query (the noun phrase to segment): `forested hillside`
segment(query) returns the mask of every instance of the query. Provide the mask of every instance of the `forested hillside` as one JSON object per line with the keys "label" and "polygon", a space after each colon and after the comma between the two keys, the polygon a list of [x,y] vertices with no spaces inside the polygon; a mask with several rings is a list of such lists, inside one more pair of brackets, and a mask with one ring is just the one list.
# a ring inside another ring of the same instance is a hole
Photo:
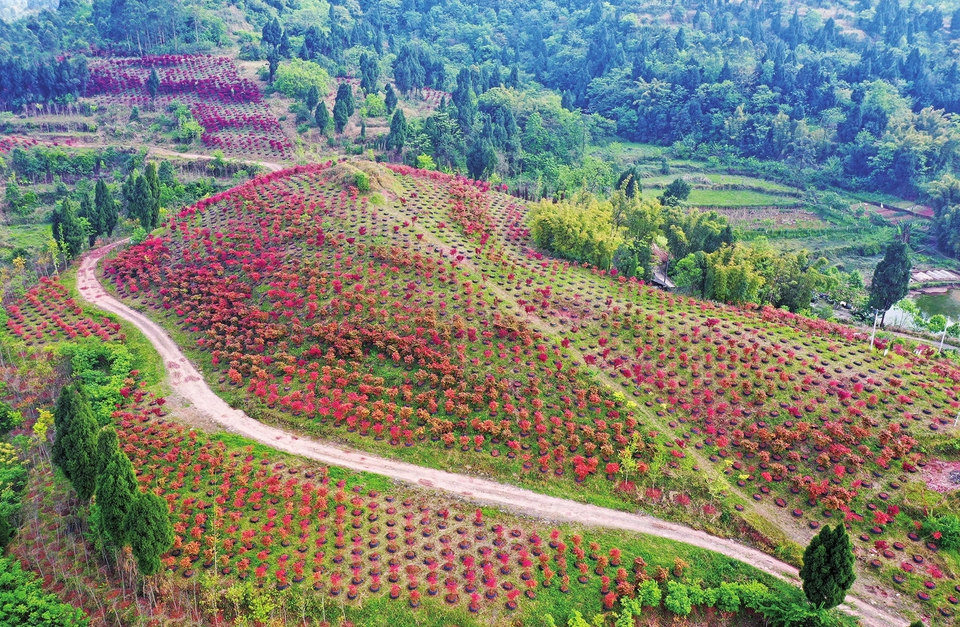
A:
{"label": "forested hillside", "polygon": [[[277,41],[265,46],[255,35],[240,38],[242,58],[267,60],[295,56],[319,62],[333,75],[361,75],[360,59],[363,55],[374,83],[390,79],[401,93],[431,88],[452,92],[452,107],[441,107],[411,134],[406,144],[432,150],[439,164],[483,176],[515,177],[529,171],[547,194],[563,187],[561,168],[582,163],[588,141],[605,137],[673,146],[691,156],[780,161],[786,172],[816,174],[815,182],[917,197],[925,183],[953,167],[960,136],[954,114],[960,110],[960,6],[956,2],[899,4],[894,0],[831,3],[827,6],[782,2],[749,3],[689,0],[672,4],[648,2],[583,3],[390,0],[335,4],[314,0],[247,0],[237,3],[256,31],[275,23]],[[86,69],[80,60],[57,57],[105,49],[125,53],[203,51],[228,42],[222,15],[229,3],[175,4],[96,0],[91,6],[71,0],[58,10],[2,27],[6,60],[0,67],[0,100],[8,109],[29,102],[60,101],[84,93]]]}
{"label": "forested hillside", "polygon": [[[960,109],[957,57],[960,44],[960,10],[955,3],[901,6],[893,0],[835,3],[821,7],[800,3],[687,1],[678,3],[427,2],[373,2],[309,9],[306,2],[292,4],[279,12],[294,51],[339,70],[354,71],[361,48],[385,54],[401,91],[429,86],[452,91],[463,138],[457,158],[468,161],[475,145],[493,146],[499,159],[492,168],[554,170],[578,152],[558,107],[528,127],[530,112],[521,108],[538,84],[560,95],[563,108],[603,117],[580,120],[578,131],[596,136],[611,132],[624,139],[668,145],[679,141],[689,153],[785,160],[793,168],[822,167],[822,179],[830,183],[915,195],[924,181],[952,166],[958,138],[956,121],[948,115]],[[507,102],[520,118],[524,148],[536,158],[521,164],[513,156],[513,120],[502,110]],[[498,89],[525,86],[523,95]],[[256,3],[247,1],[248,12],[257,19]]]}

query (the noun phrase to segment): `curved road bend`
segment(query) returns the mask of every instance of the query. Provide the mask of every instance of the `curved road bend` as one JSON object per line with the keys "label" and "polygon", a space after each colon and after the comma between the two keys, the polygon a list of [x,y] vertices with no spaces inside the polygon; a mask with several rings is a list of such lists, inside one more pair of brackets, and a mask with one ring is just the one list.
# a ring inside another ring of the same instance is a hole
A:
{"label": "curved road bend", "polygon": [[[97,264],[110,250],[123,242],[118,242],[90,252],[83,257],[78,272],[77,286],[83,299],[130,322],[146,335],[163,359],[171,385],[208,417],[233,432],[279,450],[331,465],[378,474],[409,483],[449,493],[479,503],[496,506],[545,520],[618,529],[665,538],[709,550],[746,563],[781,579],[798,582],[798,573],[795,568],[760,551],[735,542],[649,516],[610,509],[545,495],[510,485],[393,460],[295,435],[260,422],[231,407],[211,390],[198,371],[164,330],[145,316],[120,302],[107,293],[99,281],[95,271]],[[851,595],[846,600],[845,611],[858,617],[866,627],[893,627],[907,625],[906,620]]]}

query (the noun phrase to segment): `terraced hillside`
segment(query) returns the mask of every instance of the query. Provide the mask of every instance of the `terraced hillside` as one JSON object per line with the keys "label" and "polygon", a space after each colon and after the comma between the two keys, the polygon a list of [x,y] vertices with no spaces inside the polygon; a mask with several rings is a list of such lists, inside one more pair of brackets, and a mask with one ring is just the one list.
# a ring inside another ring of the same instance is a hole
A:
{"label": "terraced hillside", "polygon": [[641,507],[722,533],[750,534],[754,542],[796,561],[796,550],[824,521],[846,519],[856,538],[862,580],[875,584],[881,600],[903,592],[936,621],[951,620],[956,559],[940,547],[935,515],[950,505],[947,497],[923,489],[922,470],[953,424],[960,373],[951,364],[897,345],[872,350],[855,330],[770,309],[739,309],[679,297],[614,276],[545,257],[533,249],[524,222],[526,208],[514,199],[462,178],[357,161],[299,168],[269,175],[184,210],[159,234],[107,261],[104,271],[122,297],[159,319],[190,350],[225,397],[254,416],[425,465],[465,469],[554,494],[622,507]]}

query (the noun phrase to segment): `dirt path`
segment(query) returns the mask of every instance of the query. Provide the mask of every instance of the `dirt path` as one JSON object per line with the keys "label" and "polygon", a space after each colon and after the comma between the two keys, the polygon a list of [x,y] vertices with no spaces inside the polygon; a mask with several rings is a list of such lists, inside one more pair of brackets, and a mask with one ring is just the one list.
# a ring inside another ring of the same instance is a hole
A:
{"label": "dirt path", "polygon": [[[248,417],[244,412],[233,409],[209,388],[200,374],[165,331],[146,317],[110,296],[99,282],[95,270],[100,259],[121,241],[88,253],[81,261],[77,282],[80,295],[95,306],[124,318],[146,335],[163,359],[171,385],[179,394],[193,402],[196,408],[228,430],[276,449],[331,465],[388,476],[393,479],[445,492],[480,503],[495,506],[545,520],[617,529],[665,538],[716,552],[751,565],[778,578],[797,583],[798,576],[795,568],[757,550],[683,526],[644,515],[629,513],[544,495],[517,487],[465,475],[421,467],[294,435]],[[893,627],[908,623],[901,618],[850,595],[844,609],[859,618],[866,627]]]}
{"label": "dirt path", "polygon": [[[147,145],[148,155],[153,155],[191,159],[206,161],[212,161],[214,156],[207,154],[179,152],[156,146]],[[247,160],[234,158],[226,155],[223,159],[228,162],[257,166],[261,167],[270,172],[275,172],[290,166],[277,163],[257,160]],[[93,148],[124,147],[116,144],[87,143],[83,142],[75,142],[70,144],[70,147],[79,148]]]}

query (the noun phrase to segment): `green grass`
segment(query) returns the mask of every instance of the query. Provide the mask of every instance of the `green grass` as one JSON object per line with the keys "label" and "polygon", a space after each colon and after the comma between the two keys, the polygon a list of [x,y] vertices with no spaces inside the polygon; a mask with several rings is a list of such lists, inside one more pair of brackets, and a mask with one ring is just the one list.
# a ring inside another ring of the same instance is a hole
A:
{"label": "green grass", "polygon": [[760,192],[752,190],[729,190],[693,189],[687,202],[694,206],[710,206],[733,207],[758,206],[770,206],[774,205],[785,206],[791,206],[797,204],[797,199],[792,197],[769,193]]}
{"label": "green grass", "polygon": [[47,240],[51,237],[50,226],[47,224],[29,224],[27,225],[17,225],[0,227],[0,240],[12,248],[24,248],[30,250],[41,250],[45,248]]}
{"label": "green grass", "polygon": [[[705,178],[709,181],[709,185],[735,185],[766,190],[771,193],[780,193],[788,195],[800,193],[797,189],[786,185],[763,179],[753,177],[718,173],[707,171],[685,170],[667,175],[657,174],[653,176],[643,178],[642,182],[645,187],[652,187],[661,188],[665,187],[678,177],[700,177]],[[699,185],[706,184],[693,181],[692,185]]]}

